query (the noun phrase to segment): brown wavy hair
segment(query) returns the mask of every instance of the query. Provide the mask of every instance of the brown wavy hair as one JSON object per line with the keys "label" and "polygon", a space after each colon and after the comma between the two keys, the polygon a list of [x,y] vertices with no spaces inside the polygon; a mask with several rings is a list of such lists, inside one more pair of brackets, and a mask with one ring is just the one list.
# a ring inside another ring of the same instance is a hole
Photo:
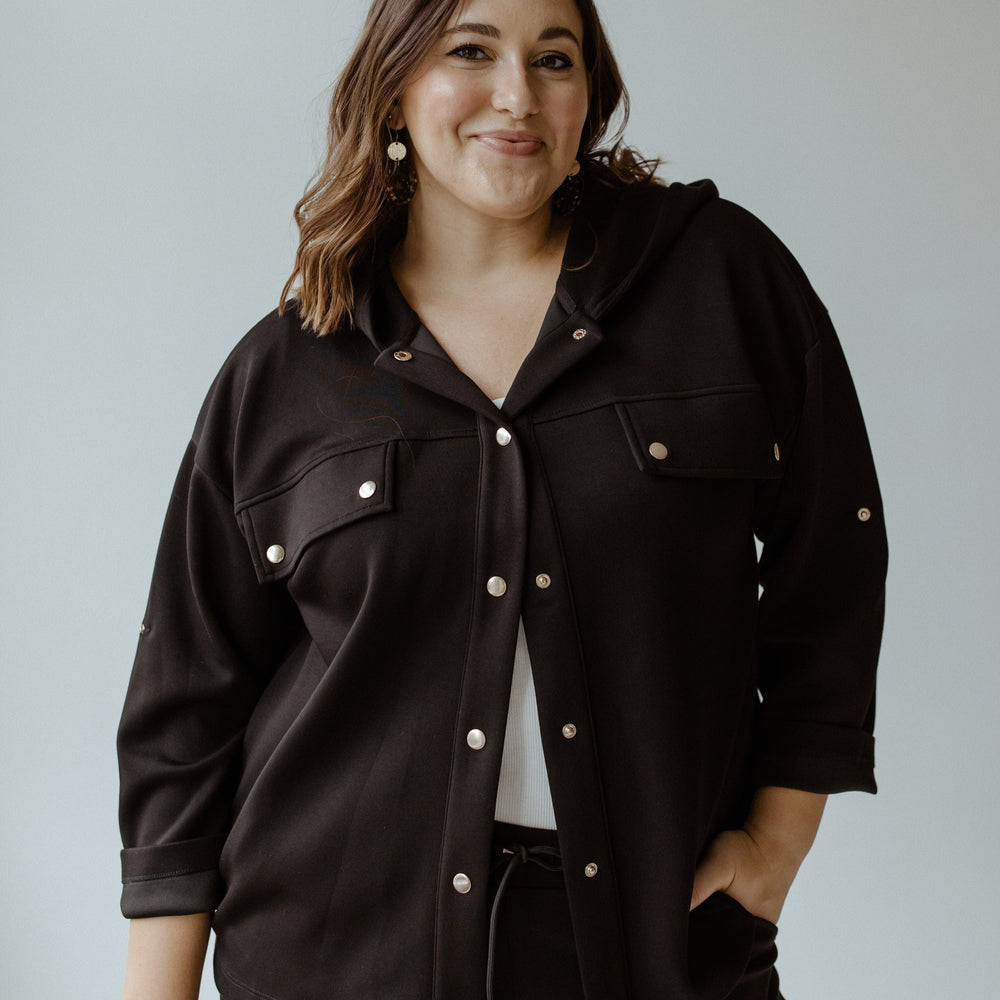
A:
{"label": "brown wavy hair", "polygon": [[[320,335],[330,334],[351,318],[354,302],[353,274],[357,266],[372,255],[378,236],[404,212],[386,197],[386,184],[391,167],[385,151],[389,139],[388,120],[393,106],[414,70],[431,50],[462,0],[374,0],[352,55],[334,87],[330,108],[326,159],[295,207],[294,216],[301,235],[293,270],[281,294],[279,309],[282,313],[292,296],[304,326]],[[653,180],[659,161],[644,159],[623,143],[621,136],[628,118],[629,98],[593,0],[575,0],[583,23],[583,54],[590,85],[590,101],[578,156],[587,178],[614,187]],[[597,148],[607,135],[616,110],[620,116],[607,148]]]}

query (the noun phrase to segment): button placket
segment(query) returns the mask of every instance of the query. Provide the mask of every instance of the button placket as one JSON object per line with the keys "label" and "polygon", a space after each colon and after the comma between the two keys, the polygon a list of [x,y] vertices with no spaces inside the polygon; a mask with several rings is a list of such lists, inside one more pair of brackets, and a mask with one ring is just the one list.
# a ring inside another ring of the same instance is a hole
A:
{"label": "button placket", "polygon": [[[457,714],[449,782],[449,797],[443,832],[443,860],[438,879],[443,935],[458,954],[478,948],[477,928],[469,921],[468,906],[482,904],[489,880],[488,859],[469,852],[469,842],[492,837],[495,803],[487,803],[482,793],[498,766],[506,709],[509,704],[513,643],[526,582],[525,551],[527,520],[525,470],[517,434],[501,411],[483,412],[480,405],[478,417],[479,477],[474,589],[464,678]],[[463,996],[457,970],[452,980],[449,970],[442,973],[441,993],[445,996]],[[409,368],[426,363],[422,355]]]}
{"label": "button placket", "polygon": [[[597,995],[618,995],[620,983],[628,981],[623,950],[616,943],[623,940],[615,865],[606,826],[605,800],[599,784],[600,769],[591,733],[592,721],[586,686],[587,672],[578,651],[578,644],[556,515],[542,477],[533,477],[531,484],[527,574],[522,578],[528,589],[524,596],[525,631],[531,641],[532,657],[553,665],[537,685],[537,703],[545,746],[552,751],[552,774],[559,776],[550,789],[556,813],[573,817],[561,847],[570,899],[584,907],[588,917],[576,928],[581,970],[596,985]],[[558,343],[548,342],[554,369],[561,345],[563,359],[571,352],[581,356],[600,343],[601,332],[595,325],[581,341],[572,340],[573,329],[584,326],[577,317],[562,330]],[[668,432],[637,437],[644,453],[652,441]],[[536,442],[530,433],[522,439],[527,454],[535,455]],[[652,456],[643,455],[647,468],[657,468]],[[539,433],[540,447],[549,443]],[[520,407],[523,396],[511,400]],[[615,984],[611,990],[600,989],[606,984]]]}

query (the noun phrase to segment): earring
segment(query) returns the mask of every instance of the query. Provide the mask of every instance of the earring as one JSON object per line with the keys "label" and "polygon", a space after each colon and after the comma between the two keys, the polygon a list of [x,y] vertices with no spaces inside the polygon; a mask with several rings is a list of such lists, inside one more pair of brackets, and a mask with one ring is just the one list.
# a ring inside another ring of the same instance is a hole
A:
{"label": "earring", "polygon": [[553,207],[557,213],[565,216],[573,213],[579,206],[582,200],[584,189],[584,182],[580,173],[581,167],[579,161],[574,161],[569,173],[557,190],[554,192],[552,200]]}
{"label": "earring", "polygon": [[398,133],[390,127],[391,140],[386,151],[388,157],[392,162],[392,167],[386,181],[386,194],[392,203],[398,205],[405,205],[410,202],[415,192],[417,184],[417,177],[411,162],[406,162],[407,152],[407,147],[399,138]]}

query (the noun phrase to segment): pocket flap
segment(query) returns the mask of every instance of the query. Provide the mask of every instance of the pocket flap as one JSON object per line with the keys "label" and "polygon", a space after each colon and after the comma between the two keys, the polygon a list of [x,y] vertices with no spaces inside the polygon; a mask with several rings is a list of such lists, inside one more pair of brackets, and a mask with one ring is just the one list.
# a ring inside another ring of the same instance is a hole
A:
{"label": "pocket flap", "polygon": [[238,514],[249,544],[257,576],[261,582],[286,578],[294,571],[303,552],[313,540],[341,526],[368,516],[393,509],[393,476],[395,441],[389,441],[324,458],[301,471],[291,480],[246,504]]}
{"label": "pocket flap", "polygon": [[642,471],[665,476],[774,479],[782,477],[781,448],[775,436],[764,396],[758,386],[730,388],[684,395],[629,401],[616,404],[616,408],[638,466]]}

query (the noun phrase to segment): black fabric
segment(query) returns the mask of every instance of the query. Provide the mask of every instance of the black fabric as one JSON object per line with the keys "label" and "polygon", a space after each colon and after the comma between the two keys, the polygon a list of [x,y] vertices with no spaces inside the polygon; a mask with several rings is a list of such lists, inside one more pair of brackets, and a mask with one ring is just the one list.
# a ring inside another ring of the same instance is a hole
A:
{"label": "black fabric", "polygon": [[533,855],[544,860],[544,864],[517,860],[517,850],[553,851],[558,858],[558,838],[555,832],[497,822],[492,857],[490,892],[495,906],[501,879],[509,873],[497,910],[497,924],[493,942],[492,999],[487,991],[487,1000],[583,1000],[584,996],[564,879],[561,870],[551,868],[552,854]]}
{"label": "black fabric", "polygon": [[[497,912],[492,999],[487,988],[487,1000],[585,1000],[564,879],[561,870],[550,867],[558,852],[558,833],[497,822],[494,841],[490,895],[495,898],[502,877],[509,874]],[[691,977],[705,995],[723,998],[716,980],[715,956],[728,933],[739,937],[745,911],[733,899],[717,893],[700,907],[694,919],[696,946],[689,955]],[[782,1000],[777,969],[776,926],[763,918],[752,916],[753,930],[743,972],[736,986],[724,995],[724,1000]],[[517,852],[544,850],[545,865],[517,860]]]}
{"label": "black fabric", "polygon": [[[877,480],[851,379],[827,313],[788,251],[762,224],[705,184],[608,191],[592,183],[573,223],[555,302],[500,411],[445,357],[378,262],[360,272],[356,324],[320,339],[303,330],[294,311],[265,318],[232,352],[209,392],[170,499],[119,735],[125,915],[214,909],[217,978],[228,1000],[451,1000],[477,995],[485,980],[493,818],[519,618],[524,620],[580,974],[588,997],[603,1000],[719,1000],[743,978],[760,928],[728,898],[693,916],[688,910],[694,866],[714,834],[742,823],[756,786],[777,783],[814,791],[873,790],[874,681],[883,610],[886,543]],[[487,734],[482,750],[468,746],[471,728]],[[507,583],[501,598],[486,590],[493,575]],[[455,892],[455,873],[469,877],[470,892]]]}

